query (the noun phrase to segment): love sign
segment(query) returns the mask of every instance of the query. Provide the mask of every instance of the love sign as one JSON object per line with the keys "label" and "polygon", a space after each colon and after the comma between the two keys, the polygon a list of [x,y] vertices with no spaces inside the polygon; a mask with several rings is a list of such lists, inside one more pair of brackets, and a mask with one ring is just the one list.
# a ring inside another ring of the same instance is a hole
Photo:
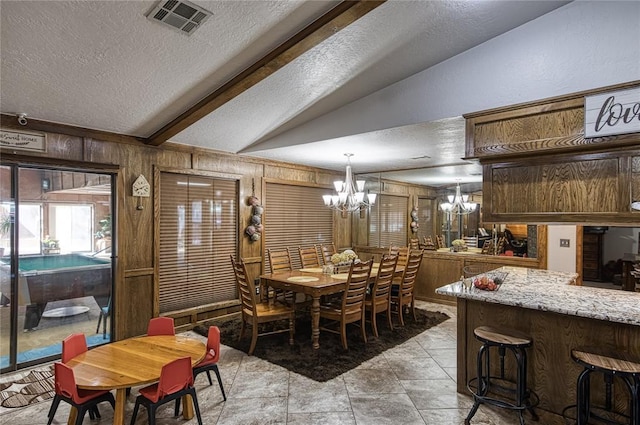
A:
{"label": "love sign", "polygon": [[629,89],[585,97],[585,138],[590,138],[638,132],[640,132],[640,87],[637,87]]}

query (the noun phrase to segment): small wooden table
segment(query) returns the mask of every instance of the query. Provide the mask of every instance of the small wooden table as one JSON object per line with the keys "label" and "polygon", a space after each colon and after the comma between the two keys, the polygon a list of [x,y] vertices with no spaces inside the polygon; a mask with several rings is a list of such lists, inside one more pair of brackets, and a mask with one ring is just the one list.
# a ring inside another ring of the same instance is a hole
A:
{"label": "small wooden table", "polygon": [[[312,297],[311,313],[312,319],[312,342],[314,350],[319,348],[320,320],[320,297],[323,295],[328,295],[344,291],[348,278],[348,273],[330,274],[324,274],[321,272],[309,271],[299,270],[289,271],[260,275],[261,283],[261,294],[266,294],[267,287],[271,287],[299,293],[303,293]],[[371,283],[375,280],[379,264],[374,263],[371,274]],[[404,270],[404,266],[397,266],[395,272],[396,275],[401,275]]]}
{"label": "small wooden table", "polygon": [[[73,368],[77,386],[81,389],[94,390],[116,390],[116,402],[113,425],[124,425],[124,415],[126,396],[126,389],[135,386],[152,383],[159,379],[162,367],[169,362],[182,357],[191,356],[192,365],[199,363],[204,357],[206,353],[206,344],[196,339],[177,335],[175,336],[145,336],[127,339],[104,345],[88,351],[70,360],[67,365]],[[183,417],[190,420],[193,416],[193,403],[187,395],[183,402]],[[68,425],[74,424],[77,413],[76,409],[72,408],[69,416]]]}

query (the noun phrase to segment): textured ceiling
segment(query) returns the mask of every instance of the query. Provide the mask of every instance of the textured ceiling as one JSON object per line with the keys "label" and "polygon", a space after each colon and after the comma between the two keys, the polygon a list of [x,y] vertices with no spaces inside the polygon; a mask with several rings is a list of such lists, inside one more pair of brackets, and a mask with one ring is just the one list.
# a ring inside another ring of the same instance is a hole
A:
{"label": "textured ceiling", "polygon": [[[147,19],[145,15],[157,2],[148,1],[4,1],[0,2],[1,27],[0,111],[7,114],[25,112],[32,118],[146,138],[339,3],[332,1],[194,1],[214,15],[190,37]],[[459,159],[464,155],[464,124],[461,117],[380,129],[372,121],[371,130],[338,138],[317,136],[313,142],[302,144],[278,136],[452,57],[565,4],[567,2],[511,1],[430,1],[389,0],[172,138],[173,142],[339,170],[345,166],[344,152],[353,152],[354,172],[374,172],[409,169],[406,173],[395,171],[392,178],[426,184],[445,184],[461,178],[478,181],[479,166]],[[424,173],[414,170],[426,166]]]}

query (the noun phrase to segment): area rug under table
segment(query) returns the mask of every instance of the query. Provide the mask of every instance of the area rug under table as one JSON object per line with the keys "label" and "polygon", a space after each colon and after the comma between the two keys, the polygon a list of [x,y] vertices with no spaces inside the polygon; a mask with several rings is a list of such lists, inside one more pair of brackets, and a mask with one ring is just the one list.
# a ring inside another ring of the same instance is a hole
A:
{"label": "area rug under table", "polygon": [[[360,328],[352,324],[347,325],[348,350],[344,350],[341,344],[340,335],[324,331],[320,332],[320,347],[317,351],[312,348],[311,335],[311,319],[308,313],[302,312],[296,322],[294,346],[289,346],[289,333],[284,333],[259,337],[253,355],[283,367],[291,371],[320,382],[328,381],[354,368],[362,363],[448,319],[447,314],[416,309],[417,320],[414,321],[412,314],[405,315],[405,326],[401,328],[397,322],[397,316],[394,316],[394,329],[390,331],[386,318],[380,315],[378,321],[379,338],[374,338],[369,322],[367,322],[367,343],[363,343]],[[248,325],[243,339],[239,340],[241,323],[238,319],[225,322],[211,321],[193,330],[206,337],[209,325],[218,325],[221,331],[221,343],[248,353],[251,339],[251,329]]]}

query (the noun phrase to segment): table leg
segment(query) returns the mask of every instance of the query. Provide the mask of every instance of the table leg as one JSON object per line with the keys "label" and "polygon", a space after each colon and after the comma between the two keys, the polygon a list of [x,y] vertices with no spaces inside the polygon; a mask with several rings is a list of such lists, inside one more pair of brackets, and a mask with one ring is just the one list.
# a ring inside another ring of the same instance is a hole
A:
{"label": "table leg", "polygon": [[126,398],[127,398],[126,393],[126,388],[120,388],[116,390],[115,404],[113,421],[113,425],[124,425],[124,414]]}
{"label": "table leg", "polygon": [[319,327],[320,319],[320,295],[313,295],[311,308],[312,324],[312,341],[313,349],[319,349],[319,337],[320,331]]}
{"label": "table leg", "polygon": [[182,396],[183,413],[183,417],[184,419],[189,420],[193,418],[194,416],[194,410],[192,398],[189,394]]}
{"label": "table leg", "polygon": [[73,425],[75,424],[78,413],[78,412],[76,408],[72,406],[70,410],[70,412],[68,420],[68,425]]}

